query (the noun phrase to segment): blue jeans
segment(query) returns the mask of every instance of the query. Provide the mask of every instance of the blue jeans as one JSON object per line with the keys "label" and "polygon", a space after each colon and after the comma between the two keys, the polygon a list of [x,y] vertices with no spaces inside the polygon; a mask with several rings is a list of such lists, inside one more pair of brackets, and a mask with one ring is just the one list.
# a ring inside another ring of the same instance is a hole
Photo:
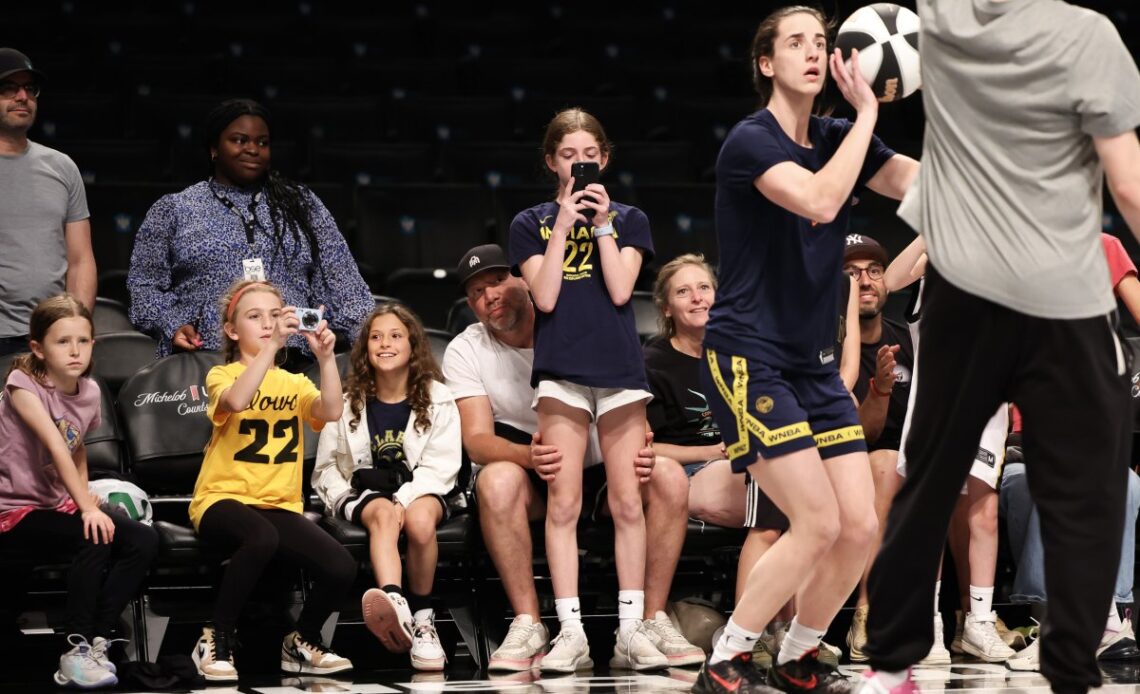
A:
{"label": "blue jeans", "polygon": [[[1038,513],[1029,492],[1024,463],[1006,464],[1002,477],[999,501],[1000,514],[1005,517],[1008,537],[1017,568],[1011,597],[1012,602],[1046,602],[1044,574],[1044,552]],[[1140,477],[1129,469],[1127,500],[1122,551],[1114,593],[1116,602],[1132,603],[1135,557],[1137,516],[1140,511]]]}

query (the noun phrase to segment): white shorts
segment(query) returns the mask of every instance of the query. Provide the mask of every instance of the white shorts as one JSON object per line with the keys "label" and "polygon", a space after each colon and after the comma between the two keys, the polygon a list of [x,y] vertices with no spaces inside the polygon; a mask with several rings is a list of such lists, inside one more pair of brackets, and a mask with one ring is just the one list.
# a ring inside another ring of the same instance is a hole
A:
{"label": "white shorts", "polygon": [[542,380],[536,389],[531,408],[536,408],[540,399],[545,397],[557,400],[572,407],[586,411],[594,422],[608,412],[629,404],[643,401],[647,403],[653,396],[649,391],[637,389],[607,388],[595,388],[576,384],[566,381]]}
{"label": "white shorts", "polygon": [[[997,491],[1005,458],[1005,443],[1008,435],[1009,425],[1008,405],[1003,402],[984,428],[969,475],[981,481]],[[901,434],[901,444],[898,454],[897,471],[900,476],[906,477],[906,443],[910,433],[911,417],[914,407],[915,396],[919,387],[919,370],[916,363],[912,373],[912,381],[907,410]],[[961,494],[967,493],[964,485]]]}

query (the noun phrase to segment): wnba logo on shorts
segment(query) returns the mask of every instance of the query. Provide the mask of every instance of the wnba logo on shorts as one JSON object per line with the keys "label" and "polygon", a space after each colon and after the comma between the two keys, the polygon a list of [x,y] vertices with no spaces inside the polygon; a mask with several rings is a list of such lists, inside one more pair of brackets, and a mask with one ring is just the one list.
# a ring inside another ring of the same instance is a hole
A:
{"label": "wnba logo on shorts", "polygon": [[767,396],[762,396],[756,399],[755,406],[756,411],[762,414],[770,413],[774,406],[774,402],[772,398]]}

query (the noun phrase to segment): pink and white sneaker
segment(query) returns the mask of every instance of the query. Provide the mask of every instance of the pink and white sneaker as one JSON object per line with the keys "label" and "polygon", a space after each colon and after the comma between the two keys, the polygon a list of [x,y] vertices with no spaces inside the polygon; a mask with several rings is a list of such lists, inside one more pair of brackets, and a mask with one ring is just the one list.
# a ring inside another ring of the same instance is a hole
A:
{"label": "pink and white sneaker", "polygon": [[912,670],[908,668],[906,672],[906,677],[904,681],[892,687],[887,686],[877,672],[869,669],[864,672],[855,690],[856,694],[916,694],[920,691],[913,678]]}

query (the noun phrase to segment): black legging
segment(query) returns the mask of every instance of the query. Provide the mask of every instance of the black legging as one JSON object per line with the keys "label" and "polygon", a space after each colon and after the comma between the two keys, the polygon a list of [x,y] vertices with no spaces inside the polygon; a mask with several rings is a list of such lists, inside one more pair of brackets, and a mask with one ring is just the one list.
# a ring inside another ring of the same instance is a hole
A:
{"label": "black legging", "polygon": [[318,639],[321,628],[355,578],[357,565],[347,550],[314,523],[298,513],[277,509],[257,509],[230,498],[212,504],[202,516],[197,532],[204,540],[234,550],[225,573],[213,610],[213,624],[219,631],[233,631],[241,611],[270,561],[277,555],[305,570],[313,577],[315,585],[304,606],[297,624],[298,631],[307,639]]}
{"label": "black legging", "polygon": [[96,636],[110,637],[116,634],[119,616],[139,590],[156,555],[158,548],[158,535],[154,529],[115,512],[108,513],[115,525],[114,540],[109,544],[97,544],[83,538],[83,523],[80,513],[69,514],[51,510],[36,510],[28,514],[11,530],[0,534],[0,550],[16,549],[31,552],[45,548],[54,553],[73,555],[68,575],[67,626],[70,632],[79,634],[90,641]]}

